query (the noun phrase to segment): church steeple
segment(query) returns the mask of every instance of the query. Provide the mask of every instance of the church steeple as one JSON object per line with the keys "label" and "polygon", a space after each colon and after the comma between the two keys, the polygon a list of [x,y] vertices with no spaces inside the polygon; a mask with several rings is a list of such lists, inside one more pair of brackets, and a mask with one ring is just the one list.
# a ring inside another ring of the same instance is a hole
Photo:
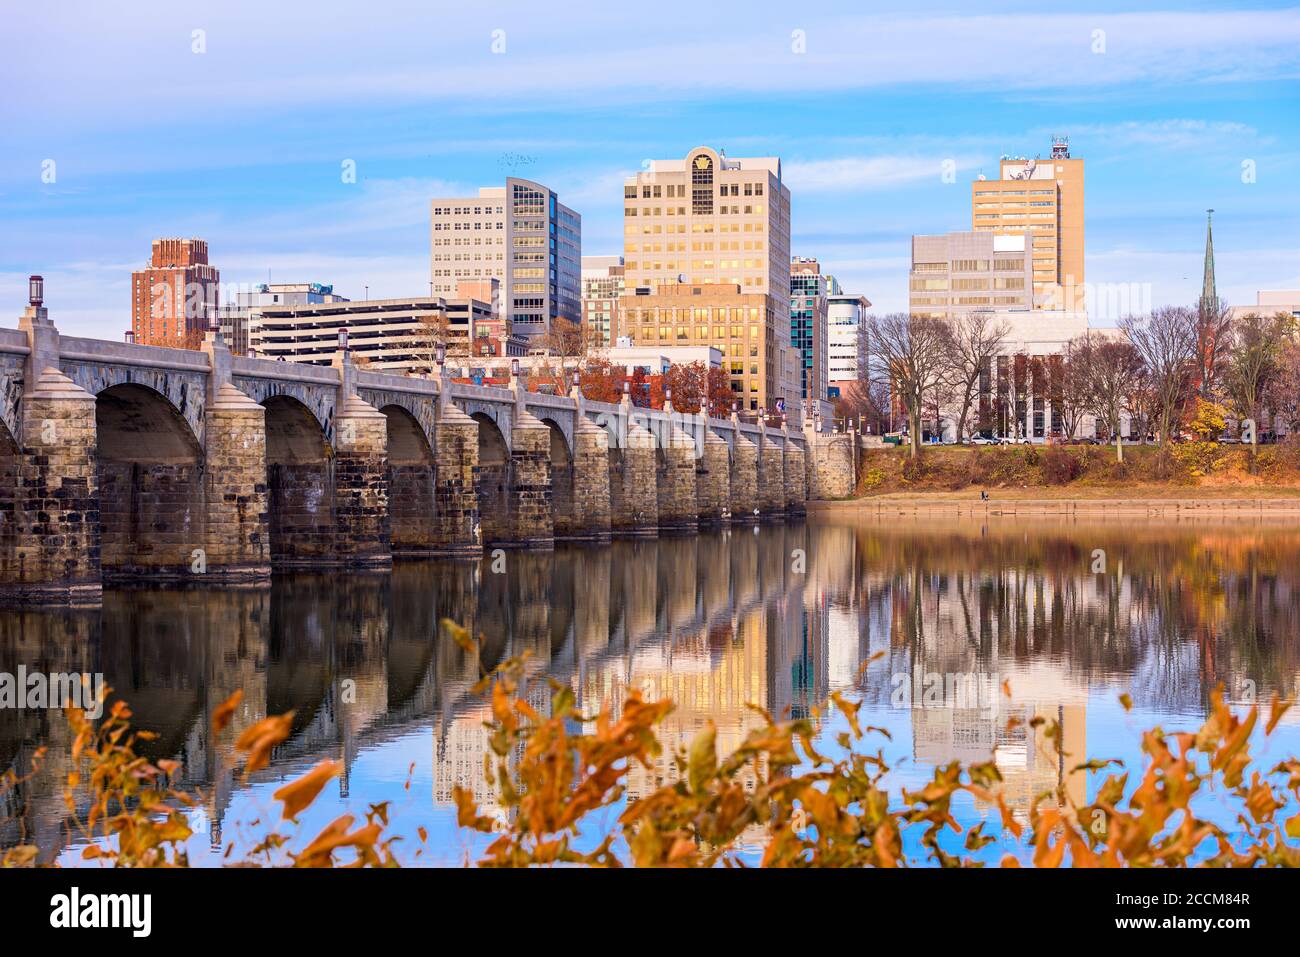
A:
{"label": "church steeple", "polygon": [[1219,302],[1216,288],[1212,228],[1212,219],[1213,209],[1208,209],[1207,214],[1207,230],[1203,272],[1203,286],[1199,305],[1203,313],[1216,313],[1219,309]]}

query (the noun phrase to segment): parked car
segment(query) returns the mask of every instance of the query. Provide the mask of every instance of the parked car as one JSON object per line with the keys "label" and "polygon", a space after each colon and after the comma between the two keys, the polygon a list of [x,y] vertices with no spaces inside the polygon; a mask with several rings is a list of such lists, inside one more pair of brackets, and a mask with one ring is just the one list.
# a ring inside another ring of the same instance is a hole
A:
{"label": "parked car", "polygon": [[995,438],[978,435],[970,438],[969,440],[970,444],[978,446],[996,445],[1001,444],[999,440]]}

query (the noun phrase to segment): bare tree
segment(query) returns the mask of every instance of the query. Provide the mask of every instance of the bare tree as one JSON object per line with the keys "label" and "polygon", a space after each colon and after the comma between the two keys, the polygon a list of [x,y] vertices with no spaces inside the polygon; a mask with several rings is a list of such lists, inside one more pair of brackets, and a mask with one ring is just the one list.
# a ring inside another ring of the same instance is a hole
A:
{"label": "bare tree", "polygon": [[1111,339],[1093,339],[1086,351],[1087,360],[1085,372],[1089,383],[1089,409],[1105,426],[1116,445],[1117,462],[1123,462],[1122,415],[1127,409],[1143,372],[1142,361],[1135,347],[1129,342]]}
{"label": "bare tree", "polygon": [[921,448],[921,422],[925,403],[938,394],[948,374],[949,341],[951,334],[948,324],[940,320],[903,313],[893,313],[868,320],[868,339],[874,361],[891,384],[891,392],[902,405],[909,423],[911,454],[913,458],[919,457]]}
{"label": "bare tree", "polygon": [[1251,442],[1251,458],[1253,467],[1258,441],[1258,427],[1263,402],[1270,380],[1275,373],[1284,338],[1292,325],[1292,318],[1282,312],[1268,317],[1251,313],[1235,322],[1232,331],[1231,349],[1225,372],[1226,391],[1234,412],[1240,419],[1250,419],[1254,426],[1248,430]]}
{"label": "bare tree", "polygon": [[1054,402],[1062,417],[1062,424],[1067,438],[1074,439],[1084,417],[1091,409],[1091,387],[1088,370],[1094,344],[1091,336],[1085,335],[1068,341],[1064,347],[1060,370],[1060,382]]}
{"label": "bare tree", "polygon": [[1121,320],[1120,327],[1136,350],[1146,370],[1147,407],[1158,432],[1161,447],[1165,446],[1187,400],[1195,376],[1198,356],[1197,311],[1186,307],[1162,307],[1143,317],[1128,316]]}
{"label": "bare tree", "polygon": [[439,342],[449,345],[450,329],[450,320],[444,311],[438,311],[423,313],[417,317],[417,327],[412,338],[412,352],[419,358],[419,363],[413,371],[419,371],[430,376],[436,371],[436,349]]}
{"label": "bare tree", "polygon": [[1009,330],[1009,325],[985,310],[960,314],[950,322],[951,334],[949,341],[949,376],[954,397],[959,410],[955,437],[959,443],[967,433],[967,424],[970,413],[979,396],[981,379],[1003,349]]}

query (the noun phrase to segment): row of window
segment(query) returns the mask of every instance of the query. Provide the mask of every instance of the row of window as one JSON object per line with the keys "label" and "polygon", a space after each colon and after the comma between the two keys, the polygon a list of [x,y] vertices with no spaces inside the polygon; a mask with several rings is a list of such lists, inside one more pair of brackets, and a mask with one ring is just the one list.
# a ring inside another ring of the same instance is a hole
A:
{"label": "row of window", "polygon": [[[625,217],[650,216],[686,216],[686,210],[684,206],[648,207],[629,206],[625,206]],[[766,208],[764,204],[748,204],[744,205],[721,205],[717,207],[717,212],[722,215],[766,215]],[[713,213],[713,208],[710,202],[707,209],[693,209],[694,213]]]}
{"label": "row of window", "polygon": [[479,206],[467,207],[433,207],[433,215],[480,215],[503,214],[504,210],[501,206],[493,207],[489,206],[485,207]]}
{"label": "row of window", "polygon": [[[765,231],[765,224],[761,221],[750,223],[718,223],[715,231],[715,223],[692,223],[690,232],[702,234],[748,232],[761,233]],[[686,223],[664,224],[654,223],[645,225],[639,228],[634,224],[625,224],[625,235],[635,235],[639,233],[646,235],[671,234],[686,234]]]}

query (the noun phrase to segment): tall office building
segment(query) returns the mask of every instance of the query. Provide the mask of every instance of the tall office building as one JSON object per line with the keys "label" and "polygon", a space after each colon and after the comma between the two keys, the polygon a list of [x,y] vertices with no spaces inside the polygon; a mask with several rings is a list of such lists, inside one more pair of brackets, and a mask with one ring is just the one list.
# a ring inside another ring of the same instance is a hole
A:
{"label": "tall office building", "polygon": [[453,295],[459,282],[497,279],[501,282],[503,312],[515,334],[531,338],[546,334],[558,317],[578,324],[582,318],[580,276],[581,246],[581,216],[561,203],[554,191],[536,182],[510,177],[503,187],[483,187],[476,198],[436,198],[431,201],[431,277],[434,294]]}
{"label": "tall office building", "polygon": [[912,314],[946,319],[962,313],[977,311],[1028,311],[1033,305],[1030,253],[1026,234],[997,235],[986,232],[954,232],[945,234],[912,236],[912,268],[909,275],[909,308]]}
{"label": "tall office building", "polygon": [[997,235],[1024,235],[1033,259],[1033,308],[1073,311],[1085,309],[1084,292],[1084,159],[1071,157],[1067,137],[1054,137],[1049,159],[1002,156],[998,180],[980,179],[972,183],[972,229]]}
{"label": "tall office building", "polygon": [[828,318],[827,309],[830,277],[822,274],[819,262],[814,258],[796,258],[791,262],[790,332],[792,345],[800,354],[800,382],[801,398],[823,400],[827,399],[828,381]]}
{"label": "tall office building", "polygon": [[790,192],[782,182],[780,158],[732,158],[706,147],[696,147],[682,159],[651,161],[647,170],[625,180],[625,291],[620,311],[620,333],[631,337],[637,345],[708,344],[722,351],[734,394],[744,409],[772,409],[799,397],[786,372],[793,364],[790,341]]}
{"label": "tall office building", "polygon": [[219,304],[219,271],[209,264],[207,241],[199,239],[168,238],[153,241],[150,260],[146,268],[132,272],[132,333],[135,341],[149,344],[196,348],[207,331],[215,326]]}
{"label": "tall office building", "polygon": [[583,256],[581,276],[583,325],[593,345],[611,346],[618,335],[618,313],[620,300],[624,291],[624,260],[622,256]]}
{"label": "tall office building", "polygon": [[827,313],[828,345],[828,399],[842,396],[850,385],[858,381],[860,370],[865,370],[866,356],[865,326],[871,302],[864,296],[836,291],[828,296]]}

